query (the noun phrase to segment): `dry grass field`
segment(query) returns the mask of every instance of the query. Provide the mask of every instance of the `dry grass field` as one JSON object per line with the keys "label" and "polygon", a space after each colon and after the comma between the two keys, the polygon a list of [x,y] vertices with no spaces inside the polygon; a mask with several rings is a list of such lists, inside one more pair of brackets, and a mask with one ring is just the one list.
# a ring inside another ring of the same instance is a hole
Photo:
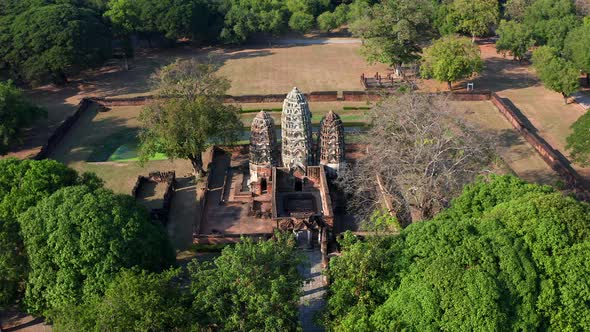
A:
{"label": "dry grass field", "polygon": [[[536,76],[530,64],[520,63],[509,58],[504,58],[496,52],[494,45],[482,45],[482,55],[486,62],[486,69],[482,76],[476,81],[476,86],[495,91],[501,96],[507,98],[526,116],[542,137],[556,149],[560,151],[564,156],[569,157],[566,148],[566,139],[571,131],[570,126],[586,112],[574,103],[565,104],[561,94],[546,89]],[[590,180],[590,168],[585,168],[574,164],[575,169],[586,178]]]}

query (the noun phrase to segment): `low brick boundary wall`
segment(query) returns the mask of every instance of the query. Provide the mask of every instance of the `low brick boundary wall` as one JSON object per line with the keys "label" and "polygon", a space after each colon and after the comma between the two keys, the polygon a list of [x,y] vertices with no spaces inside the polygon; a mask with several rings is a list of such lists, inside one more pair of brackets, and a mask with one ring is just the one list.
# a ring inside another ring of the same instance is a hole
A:
{"label": "low brick boundary wall", "polygon": [[[391,93],[382,93],[371,91],[342,91],[341,97],[338,91],[316,91],[304,95],[309,102],[335,102],[339,101],[354,102],[376,101],[386,96],[391,95]],[[229,103],[282,103],[288,94],[269,94],[267,95],[244,95],[236,96],[228,95],[224,97],[224,102]],[[106,107],[117,106],[140,106],[144,105],[150,101],[154,100],[154,96],[139,96],[141,97],[119,98],[111,98],[107,97],[93,98],[91,100]],[[442,95],[450,95],[450,100],[465,101],[472,101],[489,100],[491,97],[491,91],[481,90],[483,91],[474,91],[444,92],[436,93]]]}
{"label": "low brick boundary wall", "polygon": [[150,172],[148,177],[139,175],[132,189],[131,194],[135,199],[138,199],[138,195],[140,188],[148,182],[165,183],[167,184],[163,198],[163,203],[161,208],[157,208],[151,209],[150,214],[152,220],[160,221],[163,225],[167,225],[172,200],[175,190],[176,177],[174,171],[169,172]]}
{"label": "low brick boundary wall", "polygon": [[529,122],[527,118],[510,102],[506,99],[499,97],[496,93],[492,93],[491,98],[492,102],[500,112],[539,154],[546,163],[561,176],[563,177],[567,185],[575,189],[579,189],[584,191],[588,190],[588,184],[570,164],[566,157],[556,150],[539,135]]}
{"label": "low brick boundary wall", "polygon": [[88,98],[83,98],[79,103],[74,113],[65,119],[51,135],[45,145],[41,149],[32,159],[38,160],[45,159],[49,157],[62,140],[76,123],[84,112],[85,112],[93,105],[94,101]]}
{"label": "low brick boundary wall", "polygon": [[265,241],[270,239],[275,235],[272,233],[255,233],[251,234],[230,234],[208,235],[193,235],[193,244],[234,244],[240,242],[242,238],[252,238],[255,242],[261,240]]}

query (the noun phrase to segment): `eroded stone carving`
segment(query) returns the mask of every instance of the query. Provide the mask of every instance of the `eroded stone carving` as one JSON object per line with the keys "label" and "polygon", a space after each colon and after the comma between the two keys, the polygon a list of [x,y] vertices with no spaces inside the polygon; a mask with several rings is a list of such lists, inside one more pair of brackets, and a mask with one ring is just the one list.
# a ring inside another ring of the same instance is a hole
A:
{"label": "eroded stone carving", "polygon": [[250,137],[250,157],[249,161],[250,165],[250,172],[251,176],[250,181],[254,182],[258,180],[257,172],[258,168],[270,168],[274,166],[278,166],[276,133],[273,118],[266,112],[262,111],[257,114],[252,123]]}
{"label": "eroded stone carving", "polygon": [[320,165],[325,165],[327,170],[331,175],[335,176],[343,166],[345,161],[345,153],[344,130],[343,124],[341,119],[337,114],[331,111],[321,120],[318,136],[318,158]]}
{"label": "eroded stone carving", "polygon": [[282,158],[283,166],[289,168],[300,167],[304,168],[314,163],[311,118],[311,113],[305,96],[295,87],[287,96],[284,101],[281,121],[282,135]]}

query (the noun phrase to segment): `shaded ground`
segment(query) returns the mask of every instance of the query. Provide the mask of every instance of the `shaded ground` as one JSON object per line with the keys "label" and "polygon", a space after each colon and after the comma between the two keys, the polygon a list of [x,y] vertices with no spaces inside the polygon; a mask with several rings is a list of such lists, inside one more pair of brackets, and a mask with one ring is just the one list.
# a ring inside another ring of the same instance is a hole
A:
{"label": "shaded ground", "polygon": [[144,206],[149,209],[155,209],[163,207],[163,198],[167,187],[167,183],[161,182],[148,181],[143,184],[139,189],[137,196],[138,201]]}
{"label": "shaded ground", "polygon": [[553,185],[561,178],[548,166],[534,149],[512,126],[498,111],[491,102],[485,101],[479,102],[452,102],[458,111],[458,115],[466,121],[473,124],[492,135],[495,140],[496,149],[498,153],[510,168],[520,177],[527,181]]}
{"label": "shaded ground", "polygon": [[45,324],[42,318],[35,318],[29,315],[17,312],[18,311],[7,311],[3,312],[0,312],[0,331],[5,332],[12,332],[16,331],[23,332],[48,332],[52,331],[51,326]]}
{"label": "shaded ground", "polygon": [[[477,86],[495,91],[502,97],[508,98],[528,119],[542,137],[550,144],[568,158],[570,153],[565,149],[567,136],[571,133],[570,127],[585,111],[575,103],[565,104],[561,94],[549,90],[542,86],[529,63],[520,63],[509,58],[504,58],[497,53],[493,44],[481,46],[482,54],[487,67],[483,74],[476,82]],[[585,179],[590,179],[590,168],[581,167],[577,165],[572,165]]]}

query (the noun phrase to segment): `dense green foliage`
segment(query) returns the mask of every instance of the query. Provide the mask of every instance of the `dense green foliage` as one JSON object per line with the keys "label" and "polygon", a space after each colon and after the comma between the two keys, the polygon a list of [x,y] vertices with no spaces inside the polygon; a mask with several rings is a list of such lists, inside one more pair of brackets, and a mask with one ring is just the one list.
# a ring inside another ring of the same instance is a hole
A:
{"label": "dense green foliage", "polygon": [[21,142],[21,134],[22,130],[31,125],[38,118],[46,115],[46,111],[32,104],[24,95],[22,91],[15,87],[11,81],[6,82],[0,82],[0,155],[6,154],[10,146],[17,142]]}
{"label": "dense green foliage", "polygon": [[418,60],[421,49],[419,45],[430,26],[431,9],[431,2],[427,0],[389,0],[375,5],[367,13],[368,17],[361,19],[365,22],[361,25],[353,25],[353,33],[363,38],[362,52],[369,62],[381,62],[400,69],[402,64]]}
{"label": "dense green foliage", "polygon": [[536,0],[525,10],[524,23],[533,33],[537,45],[547,45],[562,50],[564,41],[569,31],[576,27],[580,23],[576,15],[574,5],[572,0]]}
{"label": "dense green foliage", "polygon": [[570,150],[570,155],[574,162],[584,165],[590,164],[590,112],[587,112],[575,121],[571,127],[571,132],[567,139],[566,149]]}
{"label": "dense green foliage", "polygon": [[0,271],[4,271],[0,275],[0,306],[13,303],[16,299],[18,292],[22,290],[22,284],[26,277],[27,263],[26,254],[20,232],[20,227],[17,221],[19,215],[35,205],[44,198],[49,196],[54,192],[63,187],[82,184],[97,188],[102,185],[101,181],[91,174],[86,174],[78,176],[77,172],[57,162],[50,160],[34,161],[9,158],[0,160]]}
{"label": "dense green foliage", "polygon": [[212,261],[201,262],[195,261],[188,265],[192,283],[191,290],[193,297],[193,313],[198,315],[200,324],[204,327],[214,323],[222,331],[295,331],[298,327],[298,304],[303,281],[297,270],[297,266],[302,262],[301,254],[295,246],[295,241],[291,234],[277,234],[276,240],[263,241],[256,244],[247,238],[234,246],[224,248],[221,256]]}
{"label": "dense green foliage", "polygon": [[82,305],[77,305],[61,308],[52,314],[55,331],[171,331],[177,329],[187,328],[189,323],[189,313],[187,309],[190,305],[187,296],[183,295],[178,284],[180,270],[171,270],[160,273],[150,273],[144,270],[132,269],[123,269],[111,282],[105,292],[104,296],[88,300]]}
{"label": "dense green foliage", "polygon": [[140,267],[152,271],[158,271],[171,265],[174,261],[174,254],[164,229],[160,226],[152,223],[146,210],[137,203],[131,196],[117,195],[106,189],[93,189],[86,186],[76,186],[60,189],[18,217],[29,260],[30,269],[26,285],[25,302],[30,311],[51,317],[51,309],[76,305],[89,298],[102,295],[118,271],[122,268]]}
{"label": "dense green foliage", "polygon": [[139,118],[142,128],[139,136],[141,144],[140,149],[140,161],[146,161],[157,152],[162,152],[172,159],[177,158],[189,159],[193,165],[196,177],[203,171],[201,153],[214,144],[230,144],[236,140],[242,128],[238,110],[235,106],[223,104],[223,96],[229,88],[229,81],[225,78],[217,75],[214,66],[201,64],[193,60],[176,62],[163,68],[155,75],[156,87],[160,95],[169,99],[154,102],[143,109]]}
{"label": "dense green foliage", "polygon": [[537,74],[545,86],[546,87],[554,91],[561,93],[564,98],[565,103],[567,104],[567,97],[579,89],[579,82],[580,70],[571,62],[561,57],[557,49],[547,46],[542,46],[534,51],[532,59]]}
{"label": "dense green foliage", "polygon": [[515,21],[506,21],[502,20],[496,32],[497,32],[499,38],[496,44],[496,50],[504,55],[508,54],[514,57],[514,59],[520,60],[524,59],[528,51],[534,44],[531,31],[523,24]]}
{"label": "dense green foliage", "polygon": [[343,255],[330,261],[331,286],[326,321],[331,330],[345,331],[360,330],[383,331],[402,330],[415,331],[454,330],[586,330],[590,328],[590,309],[587,304],[590,299],[590,207],[545,187],[529,184],[510,176],[492,176],[488,181],[481,180],[465,188],[463,195],[453,201],[452,206],[433,220],[411,225],[398,236],[374,238],[364,242],[355,241],[349,234],[342,243]]}
{"label": "dense green foliage", "polygon": [[10,28],[10,49],[4,59],[9,65],[12,71],[18,74],[20,78],[30,82],[40,82],[49,79],[57,83],[65,83],[67,79],[67,74],[73,70],[95,66],[101,63],[110,56],[111,40],[108,29],[97,14],[93,10],[66,4],[55,4],[32,8],[15,17]]}
{"label": "dense green foliage", "polygon": [[450,6],[448,14],[446,18],[447,22],[446,24],[453,26],[455,32],[462,32],[472,36],[474,38],[485,34],[498,22],[499,14],[498,0],[454,0]]}
{"label": "dense green foliage", "polygon": [[475,73],[480,72],[483,68],[483,61],[480,56],[480,51],[478,46],[472,43],[467,38],[454,36],[446,36],[436,41],[429,47],[424,50],[423,61],[421,68],[421,73],[423,77],[431,77],[442,82],[447,82],[450,90],[452,89],[452,82],[469,77]]}
{"label": "dense green foliage", "polygon": [[584,25],[578,27],[569,32],[565,41],[564,48],[564,54],[566,58],[574,63],[574,65],[587,75],[587,83],[590,84],[590,47],[587,46],[590,45],[590,20],[587,20]]}

